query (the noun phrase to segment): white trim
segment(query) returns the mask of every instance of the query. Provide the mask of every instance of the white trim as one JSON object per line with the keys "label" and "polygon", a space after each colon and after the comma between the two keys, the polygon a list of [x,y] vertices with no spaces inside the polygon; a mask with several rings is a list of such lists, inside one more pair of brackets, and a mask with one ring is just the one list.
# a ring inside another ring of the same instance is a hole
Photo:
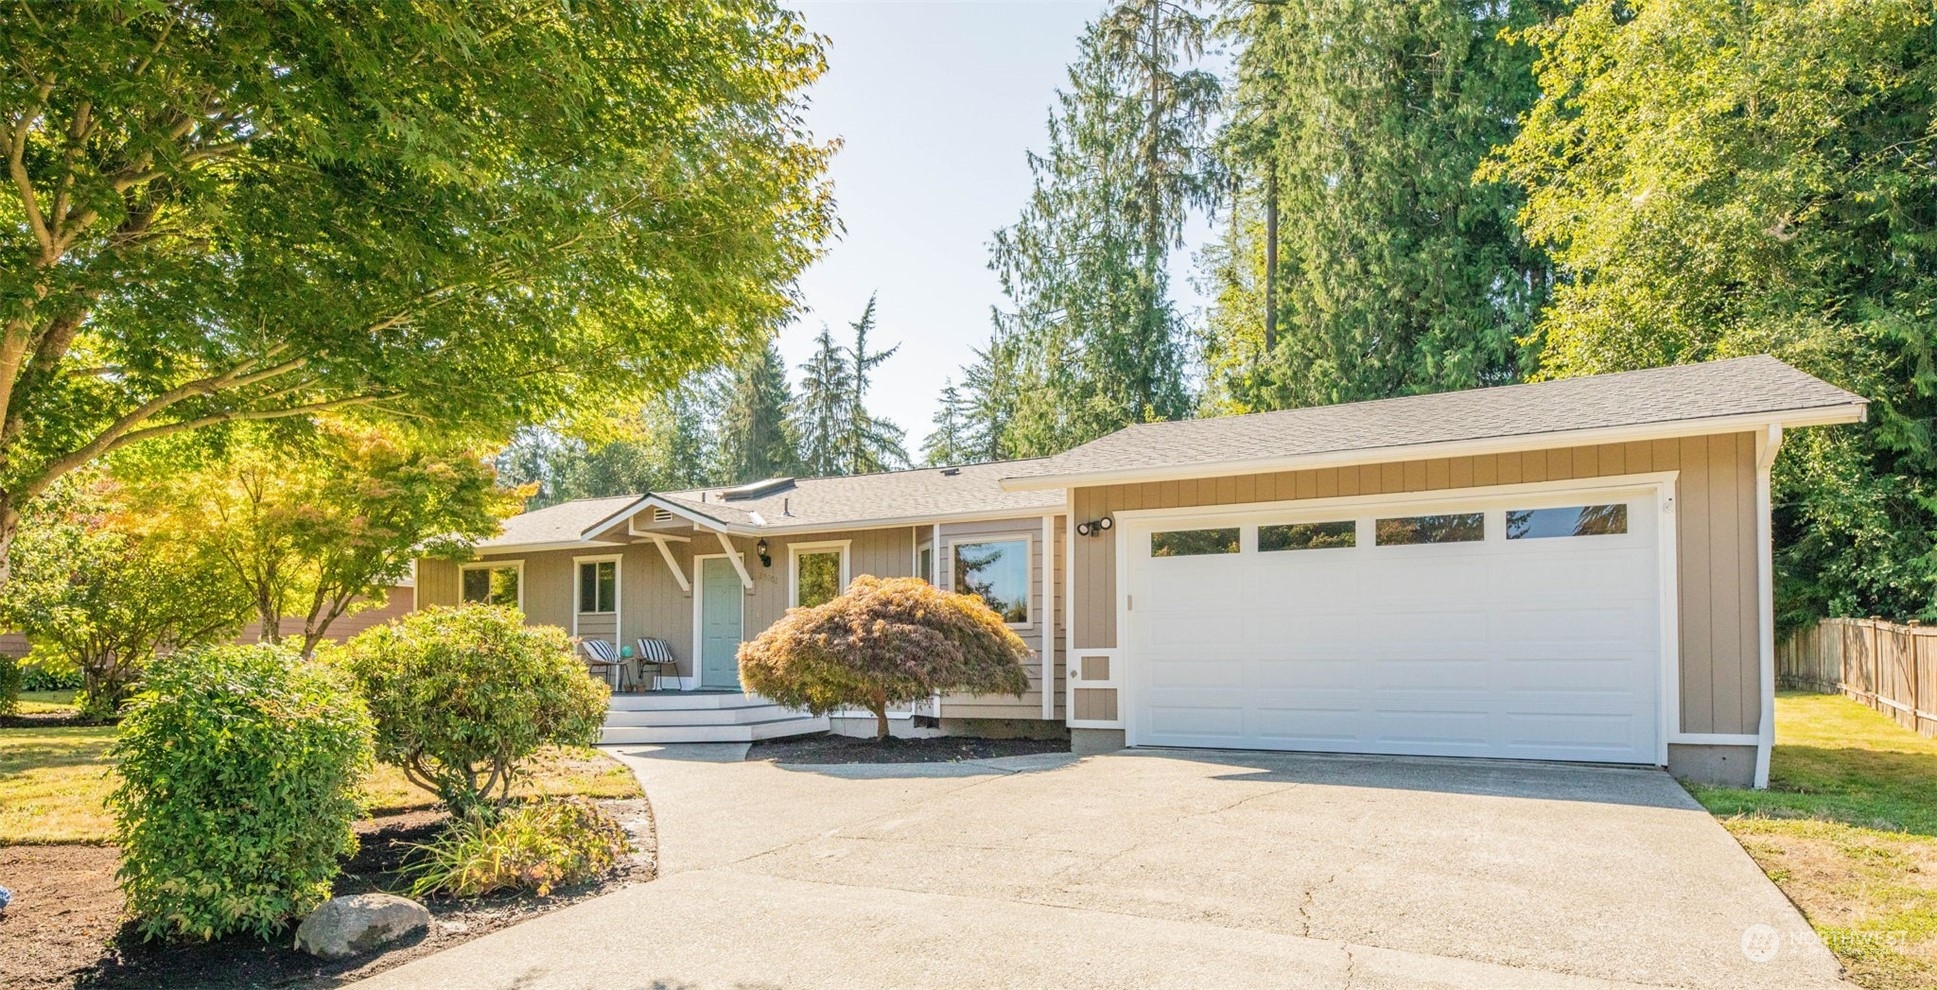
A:
{"label": "white trim", "polygon": [[460,563],[460,570],[458,603],[466,604],[463,586],[463,575],[468,570],[516,569],[518,576],[518,610],[524,612],[525,592],[525,562],[523,558],[510,559],[482,560]]}
{"label": "white trim", "polygon": [[843,593],[851,581],[850,567],[852,539],[792,543],[788,544],[789,558],[788,603],[790,608],[799,606],[798,591],[798,558],[801,553],[819,553],[834,550],[840,553],[840,580],[836,595]]}
{"label": "white trim", "polygon": [[[735,555],[719,554],[695,554],[692,558],[693,573],[692,584],[695,592],[691,595],[693,602],[692,623],[689,647],[694,672],[689,683],[682,678],[681,690],[694,690],[704,686],[704,673],[702,648],[703,632],[703,610],[705,594],[705,586],[703,578],[703,564],[705,560],[720,559],[735,560]],[[740,642],[745,643],[746,604],[745,594],[733,598],[740,610]]]}
{"label": "white trim", "polygon": [[[1614,493],[1643,494],[1657,498],[1658,612],[1661,618],[1658,634],[1656,765],[1667,766],[1667,744],[1679,734],[1679,667],[1676,566],[1677,556],[1674,510],[1679,470],[1579,479],[1398,493],[1117,511],[1109,538],[1116,539],[1116,653],[1124,669],[1111,671],[1118,683],[1118,711],[1129,747],[1138,745],[1134,698],[1134,626],[1131,621],[1130,547],[1119,535],[1139,526],[1173,520],[1274,513],[1280,521],[1323,521],[1325,516],[1349,505],[1357,519],[1385,508],[1420,504],[1490,502],[1524,496]],[[1500,523],[1498,507],[1487,512],[1489,531]],[[1364,525],[1360,526],[1359,547],[1370,547]],[[1385,552],[1409,552],[1409,547],[1387,547]],[[1246,544],[1255,551],[1255,535]],[[1080,650],[1074,653],[1104,652]]]}
{"label": "white trim", "polygon": [[1043,719],[1054,720],[1056,693],[1054,681],[1056,649],[1054,639],[1055,627],[1054,584],[1055,556],[1054,549],[1055,515],[1043,515],[1042,520],[1042,577],[1041,581],[1042,619],[1039,640],[1042,657],[1042,677],[1041,694]]}
{"label": "white trim", "polygon": [[1624,426],[1331,451],[1210,462],[1004,478],[997,483],[1006,492],[1246,475],[1342,466],[1641,441],[1678,437],[1761,431],[1780,426],[1800,427],[1860,422],[1866,418],[1867,403],[1846,403],[1833,406]]}
{"label": "white trim", "polygon": [[[1074,579],[1075,567],[1075,512],[1073,491],[1066,491],[1064,508],[1065,532],[1061,547],[1064,557],[1065,605],[1073,611],[1077,599]],[[1075,622],[1064,616],[1063,654],[1065,669],[1065,725],[1074,725],[1075,706],[1074,693],[1078,679],[1075,645]]]}
{"label": "white trim", "polygon": [[626,545],[621,542],[598,540],[580,540],[578,541],[555,541],[520,544],[477,545],[472,548],[482,559],[488,559],[491,554],[526,554],[546,551],[608,547],[620,548]]}
{"label": "white trim", "polygon": [[1757,734],[1686,733],[1677,733],[1668,738],[1668,742],[1673,745],[1741,746],[1745,747],[1760,746],[1760,740]]}
{"label": "white trim", "polygon": [[1775,671],[1774,644],[1771,468],[1783,442],[1783,427],[1772,423],[1765,432],[1756,434],[1756,532],[1758,563],[1758,609],[1759,713],[1753,786],[1758,789],[1767,789],[1774,736],[1774,693]]}
{"label": "white trim", "polygon": [[683,594],[691,595],[692,587],[683,571],[679,566],[666,540],[656,536],[649,536],[649,540],[658,550],[667,567]]}
{"label": "white trim", "polygon": [[949,590],[953,590],[959,579],[956,570],[955,554],[959,546],[986,543],[1015,542],[1019,541],[1024,545],[1025,553],[1023,568],[1025,586],[1024,597],[1029,617],[1023,622],[1009,622],[1005,623],[1011,630],[1026,631],[1035,629],[1038,624],[1039,611],[1034,601],[1037,592],[1029,587],[1032,583],[1030,574],[1034,561],[1036,535],[1026,531],[966,534],[951,536],[946,541],[948,560]]}
{"label": "white trim", "polygon": [[[623,592],[623,555],[611,554],[573,556],[572,560],[573,580],[573,606],[572,634],[575,638],[579,636],[579,619],[585,615],[609,615],[613,617],[615,647],[624,648],[622,596]],[[613,611],[609,612],[585,612],[581,610],[583,598],[582,577],[582,564],[611,562],[614,567]],[[522,590],[522,575],[519,583]]]}

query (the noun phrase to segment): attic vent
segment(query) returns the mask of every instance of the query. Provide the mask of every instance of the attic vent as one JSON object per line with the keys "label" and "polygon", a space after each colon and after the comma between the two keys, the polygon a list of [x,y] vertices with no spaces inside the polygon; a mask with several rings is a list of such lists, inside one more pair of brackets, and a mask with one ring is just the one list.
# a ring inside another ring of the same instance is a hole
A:
{"label": "attic vent", "polygon": [[759,498],[793,486],[796,480],[791,477],[775,477],[724,490],[720,493],[723,501],[733,501]]}
{"label": "attic vent", "polygon": [[665,522],[672,519],[672,514],[663,508],[657,507],[651,509],[649,520],[653,523]]}
{"label": "attic vent", "polygon": [[951,477],[959,475],[961,469],[953,467],[941,469],[940,474],[943,476]]}

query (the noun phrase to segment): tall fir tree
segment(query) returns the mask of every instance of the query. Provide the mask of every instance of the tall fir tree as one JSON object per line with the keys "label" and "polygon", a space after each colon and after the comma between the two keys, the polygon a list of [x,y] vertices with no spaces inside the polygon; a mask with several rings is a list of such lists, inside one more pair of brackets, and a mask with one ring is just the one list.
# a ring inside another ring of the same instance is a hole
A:
{"label": "tall fir tree", "polygon": [[968,426],[965,406],[968,401],[952,380],[945,380],[940,393],[940,403],[932,419],[933,429],[922,442],[921,451],[927,464],[933,466],[968,463],[979,460],[970,449]]}
{"label": "tall fir tree", "polygon": [[902,446],[904,433],[896,424],[873,416],[867,409],[868,373],[894,354],[898,346],[879,353],[868,350],[867,335],[874,328],[875,299],[871,297],[860,319],[849,325],[856,337],[853,347],[839,345],[825,325],[816,339],[815,352],[802,367],[803,378],[792,416],[803,469],[812,476],[846,475],[886,470],[905,465],[908,459]]}
{"label": "tall fir tree", "polygon": [[758,349],[748,351],[728,372],[720,387],[722,394],[717,453],[719,460],[717,474],[723,482],[737,484],[793,473],[799,470],[799,450],[788,415],[792,398],[784,364],[775,342],[770,340]]}
{"label": "tall fir tree", "polygon": [[1131,0],[1113,8],[1085,31],[1050,123],[1047,151],[1029,157],[1034,189],[1015,226],[997,232],[991,254],[1010,308],[996,314],[996,337],[1015,349],[1022,373],[1014,388],[1013,417],[1003,425],[998,443],[1010,454],[1027,456],[1057,451],[1137,421],[1180,418],[1190,413],[1184,326],[1169,295],[1167,262],[1193,209],[1210,205],[1217,185],[1208,139],[1220,92],[1216,76],[1197,66],[1210,23],[1192,3],[1169,0]]}
{"label": "tall fir tree", "polygon": [[1210,383],[1207,412],[1282,408],[1516,381],[1525,368],[1518,340],[1527,335],[1552,283],[1549,261],[1521,235],[1515,216],[1526,196],[1508,185],[1475,181],[1473,174],[1492,148],[1513,139],[1517,119],[1537,98],[1529,50],[1501,36],[1503,30],[1539,22],[1562,6],[1553,0],[1424,0],[1405,4],[1344,0],[1287,0],[1237,7],[1222,28],[1238,47],[1229,120],[1219,139],[1236,194],[1227,232],[1201,258],[1215,297],[1203,338]]}

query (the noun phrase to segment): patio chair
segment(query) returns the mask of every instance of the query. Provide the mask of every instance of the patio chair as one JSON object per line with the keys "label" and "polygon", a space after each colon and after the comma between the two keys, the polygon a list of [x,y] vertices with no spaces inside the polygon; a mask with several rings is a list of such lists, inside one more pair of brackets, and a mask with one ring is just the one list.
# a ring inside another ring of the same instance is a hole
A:
{"label": "patio chair", "polygon": [[[655,667],[651,689],[658,690],[662,680],[669,676],[674,679],[676,688],[678,686],[676,661],[671,646],[663,640],[647,637],[642,637],[637,640],[637,654],[643,678],[645,666],[650,665]],[[670,675],[667,668],[671,668]]]}
{"label": "patio chair", "polygon": [[615,690],[621,690],[632,682],[629,662],[620,656],[614,644],[603,640],[589,639],[581,642],[581,647],[586,655],[589,668],[612,683]]}

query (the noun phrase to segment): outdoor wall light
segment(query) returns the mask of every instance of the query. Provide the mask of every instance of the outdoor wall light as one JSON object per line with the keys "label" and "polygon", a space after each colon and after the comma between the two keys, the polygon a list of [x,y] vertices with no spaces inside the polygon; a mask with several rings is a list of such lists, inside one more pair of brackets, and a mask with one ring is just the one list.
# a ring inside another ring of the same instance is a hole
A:
{"label": "outdoor wall light", "polygon": [[1083,522],[1078,524],[1076,528],[1077,535],[1086,537],[1096,535],[1109,530],[1113,527],[1113,518],[1106,516],[1096,520]]}
{"label": "outdoor wall light", "polygon": [[757,541],[755,549],[758,557],[763,567],[771,567],[772,562],[767,541],[763,537]]}

